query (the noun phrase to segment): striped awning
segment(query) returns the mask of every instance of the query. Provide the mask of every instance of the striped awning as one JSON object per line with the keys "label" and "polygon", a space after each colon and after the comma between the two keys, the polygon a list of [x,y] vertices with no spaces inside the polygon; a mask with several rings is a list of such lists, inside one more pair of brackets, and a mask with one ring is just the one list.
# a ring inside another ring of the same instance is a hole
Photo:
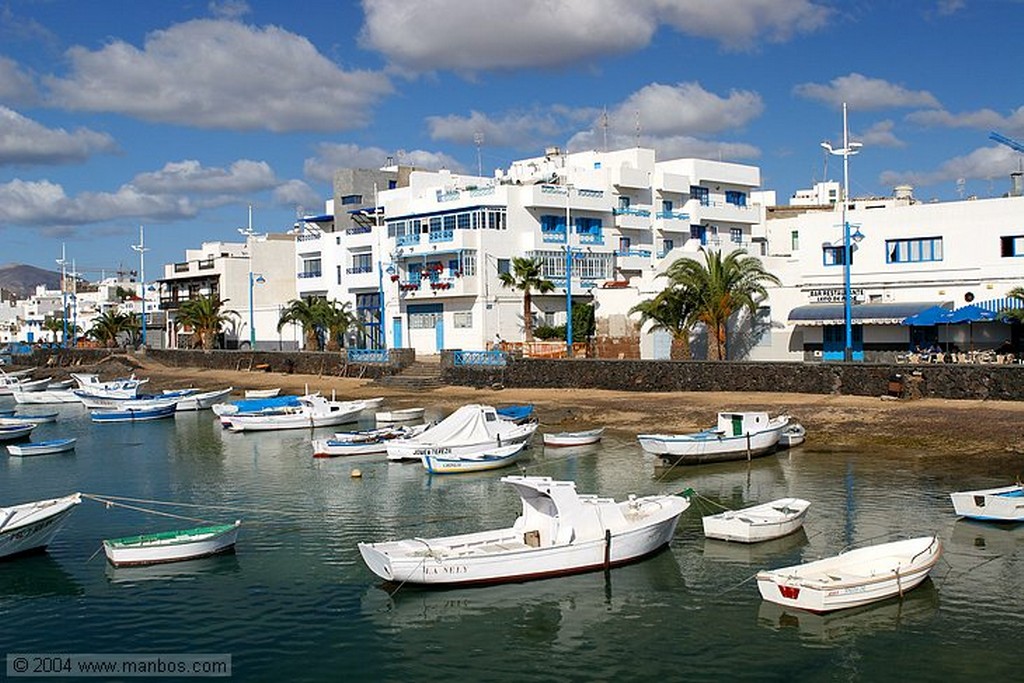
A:
{"label": "striped awning", "polygon": [[1003,297],[979,302],[974,302],[973,305],[983,309],[997,313],[1007,309],[1020,309],[1024,308],[1024,302],[1019,299],[1010,297]]}
{"label": "striped awning", "polygon": [[[851,305],[851,319],[854,324],[863,325],[900,325],[907,318],[927,309],[941,304],[942,302],[929,301],[925,302],[877,302]],[[826,303],[824,304],[812,304],[796,307],[789,312],[788,320],[794,324],[812,326],[841,325],[845,324],[845,308],[843,303]]]}

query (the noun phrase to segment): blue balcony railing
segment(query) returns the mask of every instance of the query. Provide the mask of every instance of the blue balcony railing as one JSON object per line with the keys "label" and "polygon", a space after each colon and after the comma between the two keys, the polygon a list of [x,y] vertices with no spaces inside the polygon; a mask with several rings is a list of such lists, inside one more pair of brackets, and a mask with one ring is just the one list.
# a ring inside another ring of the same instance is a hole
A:
{"label": "blue balcony railing", "polygon": [[347,268],[346,272],[349,274],[359,274],[372,273],[374,269],[372,265],[360,265],[358,266],[354,266]]}
{"label": "blue balcony railing", "polygon": [[651,250],[635,249],[627,249],[625,250],[618,250],[614,253],[621,257],[632,257],[651,258]]}
{"label": "blue balcony railing", "polygon": [[454,240],[454,230],[441,230],[439,231],[431,231],[429,234],[429,242],[433,243],[440,242],[448,242]]}
{"label": "blue balcony railing", "polygon": [[677,220],[689,220],[690,217],[688,213],[679,211],[661,211],[656,213],[656,218],[660,219]]}
{"label": "blue balcony railing", "polygon": [[625,215],[644,217],[650,217],[650,210],[631,207],[619,207],[617,208],[613,208],[612,212],[614,216]]}
{"label": "blue balcony railing", "polygon": [[369,363],[386,364],[389,360],[389,355],[387,349],[360,349],[348,348],[347,353],[348,361],[352,363]]}
{"label": "blue balcony railing", "polygon": [[604,245],[603,233],[583,233],[578,235],[579,241],[581,244]]}
{"label": "blue balcony railing", "polygon": [[507,365],[507,358],[505,353],[499,350],[483,351],[474,351],[461,350],[453,352],[453,364],[457,367],[503,367]]}
{"label": "blue balcony railing", "polygon": [[409,234],[401,235],[396,238],[397,245],[402,246],[414,245],[420,243],[420,233]]}
{"label": "blue balcony railing", "polygon": [[299,272],[297,276],[301,279],[308,278],[318,278],[322,276],[322,271],[305,271],[303,272]]}

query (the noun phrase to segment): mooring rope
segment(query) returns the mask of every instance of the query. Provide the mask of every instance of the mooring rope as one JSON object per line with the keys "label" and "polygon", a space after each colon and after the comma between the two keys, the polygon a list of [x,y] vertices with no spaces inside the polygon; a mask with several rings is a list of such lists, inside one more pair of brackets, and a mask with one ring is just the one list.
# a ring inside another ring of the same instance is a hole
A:
{"label": "mooring rope", "polygon": [[81,497],[90,499],[103,504],[108,507],[118,507],[160,516],[202,523],[211,523],[211,520],[186,516],[142,507],[119,502],[90,494],[83,493]]}

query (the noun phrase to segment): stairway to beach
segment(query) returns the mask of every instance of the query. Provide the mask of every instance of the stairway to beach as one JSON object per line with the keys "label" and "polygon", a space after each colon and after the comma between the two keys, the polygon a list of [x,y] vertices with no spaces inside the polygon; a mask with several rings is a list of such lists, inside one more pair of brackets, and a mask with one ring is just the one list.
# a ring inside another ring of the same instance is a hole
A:
{"label": "stairway to beach", "polygon": [[441,375],[440,356],[435,355],[431,356],[417,356],[416,360],[400,373],[378,378],[374,383],[380,385],[396,388],[407,389],[411,391],[431,390],[442,386]]}

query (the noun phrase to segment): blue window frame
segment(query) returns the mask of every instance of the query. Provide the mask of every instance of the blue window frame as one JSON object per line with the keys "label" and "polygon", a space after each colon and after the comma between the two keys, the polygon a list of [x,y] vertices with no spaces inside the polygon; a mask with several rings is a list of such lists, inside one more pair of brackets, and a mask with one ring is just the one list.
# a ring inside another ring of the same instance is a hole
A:
{"label": "blue window frame", "polygon": [[691,225],[690,230],[690,235],[691,239],[698,239],[701,245],[707,245],[707,230],[705,225]]}
{"label": "blue window frame", "polygon": [[541,233],[565,233],[565,217],[561,215],[540,215]]}
{"label": "blue window frame", "polygon": [[690,194],[692,198],[699,201],[700,205],[705,206],[709,206],[709,192],[708,188],[700,186],[690,186]]}
{"label": "blue window frame", "polygon": [[730,238],[732,242],[738,244],[742,243],[743,239],[743,233],[741,228],[730,228]]}
{"label": "blue window frame", "polygon": [[1024,236],[1018,235],[1016,236],[1003,236],[1000,238],[1001,244],[1001,257],[1024,257]]}
{"label": "blue window frame", "polygon": [[673,200],[662,200],[662,212],[666,214],[672,213],[673,209]]}
{"label": "blue window frame", "polygon": [[733,191],[727,190],[725,193],[725,203],[741,207],[746,207],[746,193],[739,191]]}
{"label": "blue window frame", "polygon": [[[845,263],[843,246],[823,246],[823,265],[828,266],[841,266]],[[851,249],[851,266],[852,264],[852,251]]]}
{"label": "blue window frame", "polygon": [[934,262],[943,260],[942,237],[927,237],[922,238],[886,240],[886,259],[888,263]]}

